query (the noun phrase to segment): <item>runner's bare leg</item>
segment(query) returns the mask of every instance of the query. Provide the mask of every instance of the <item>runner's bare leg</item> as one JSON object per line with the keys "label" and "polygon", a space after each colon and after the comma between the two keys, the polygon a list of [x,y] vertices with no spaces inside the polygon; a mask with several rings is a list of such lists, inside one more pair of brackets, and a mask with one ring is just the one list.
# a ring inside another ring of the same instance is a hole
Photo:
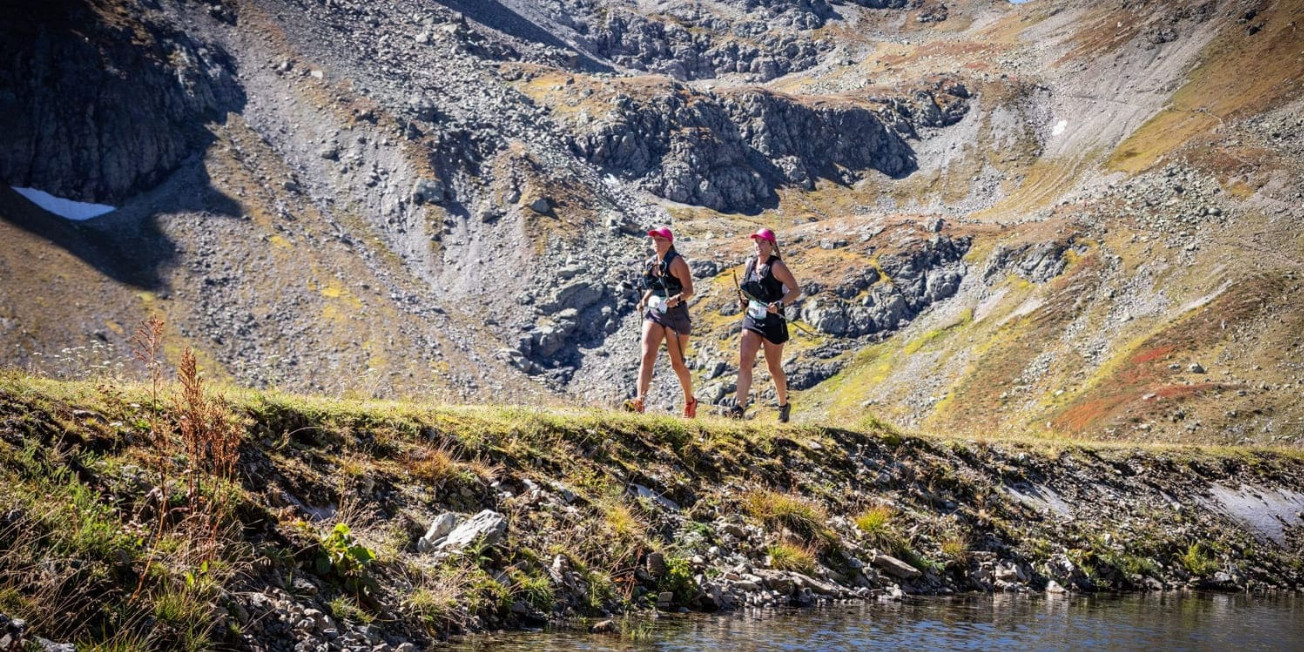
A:
{"label": "runner's bare leg", "polygon": [[754,331],[744,329],[741,336],[740,357],[736,397],[737,404],[744,409],[748,403],[748,399],[753,378],[753,368],[756,356],[763,338]]}
{"label": "runner's bare leg", "polygon": [[784,344],[774,344],[761,338],[764,349],[764,354],[769,372],[774,381],[776,396],[779,405],[785,405],[787,401],[787,386],[786,377],[782,368],[782,359]]}
{"label": "runner's bare leg", "polygon": [[[689,335],[680,335],[668,329],[665,334],[672,367],[678,378],[684,394],[685,404],[689,403],[693,399],[691,374],[686,364],[685,357],[689,341]],[[675,344],[671,343],[671,338],[676,338]]]}
{"label": "runner's bare leg", "polygon": [[665,338],[665,328],[649,320],[645,320],[643,324],[642,343],[642,352],[637,389],[637,398],[645,399],[649,389],[653,371],[661,343]]}

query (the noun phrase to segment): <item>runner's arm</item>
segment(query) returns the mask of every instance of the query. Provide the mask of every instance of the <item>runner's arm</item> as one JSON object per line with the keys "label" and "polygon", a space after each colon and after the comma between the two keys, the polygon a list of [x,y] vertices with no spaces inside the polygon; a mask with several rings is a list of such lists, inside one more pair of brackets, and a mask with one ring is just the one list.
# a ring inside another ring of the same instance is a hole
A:
{"label": "runner's arm", "polygon": [[677,306],[689,300],[693,295],[693,283],[691,270],[685,261],[681,256],[675,258],[671,264],[669,272],[677,278],[682,285],[682,289],[680,293],[668,299],[675,301],[674,305]]}
{"label": "runner's arm", "polygon": [[771,274],[785,286],[785,293],[778,302],[779,306],[775,306],[774,303],[770,304],[772,308],[771,312],[779,312],[782,308],[790,305],[800,297],[801,293],[801,289],[792,273],[783,261],[779,260],[774,263],[771,267]]}

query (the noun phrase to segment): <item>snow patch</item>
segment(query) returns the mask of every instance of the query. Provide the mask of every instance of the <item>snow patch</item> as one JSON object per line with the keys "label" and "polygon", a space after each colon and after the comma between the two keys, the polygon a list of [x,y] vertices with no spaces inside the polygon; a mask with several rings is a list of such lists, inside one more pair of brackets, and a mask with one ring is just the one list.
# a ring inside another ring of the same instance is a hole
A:
{"label": "snow patch", "polygon": [[69,220],[82,221],[94,218],[116,210],[116,207],[108,205],[80,202],[55,196],[40,190],[29,188],[13,187],[13,190],[41,208],[49,212]]}
{"label": "snow patch", "polygon": [[1061,135],[1065,130],[1067,126],[1067,120],[1061,120],[1056,123],[1052,129],[1051,135],[1056,136]]}

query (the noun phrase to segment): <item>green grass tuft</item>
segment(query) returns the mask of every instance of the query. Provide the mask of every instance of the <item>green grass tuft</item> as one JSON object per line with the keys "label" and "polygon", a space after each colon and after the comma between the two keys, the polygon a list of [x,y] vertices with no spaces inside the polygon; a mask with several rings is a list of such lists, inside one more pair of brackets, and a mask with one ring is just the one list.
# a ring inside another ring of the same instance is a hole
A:
{"label": "green grass tuft", "polygon": [[779,570],[794,571],[808,575],[812,575],[815,571],[816,565],[816,557],[814,552],[809,548],[784,542],[769,545],[766,550],[772,567]]}
{"label": "green grass tuft", "polygon": [[746,513],[761,520],[771,527],[784,527],[808,542],[819,540],[829,541],[836,537],[826,527],[827,515],[821,507],[800,496],[768,490],[752,490],[742,496],[743,508]]}

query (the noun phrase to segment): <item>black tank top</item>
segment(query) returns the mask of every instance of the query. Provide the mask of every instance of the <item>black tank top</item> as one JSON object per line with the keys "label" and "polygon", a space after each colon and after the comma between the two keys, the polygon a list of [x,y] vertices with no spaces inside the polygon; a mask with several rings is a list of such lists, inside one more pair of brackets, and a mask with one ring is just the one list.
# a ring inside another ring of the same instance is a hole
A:
{"label": "black tank top", "polygon": [[[666,298],[681,293],[683,289],[683,283],[669,271],[674,258],[681,256],[672,248],[667,253],[665,257],[658,262],[655,256],[648,261],[644,274],[645,286],[661,297]],[[654,274],[655,269],[658,273]]]}
{"label": "black tank top", "polygon": [[764,264],[758,266],[756,258],[749,259],[742,285],[743,290],[757,299],[767,304],[782,299],[784,292],[782,282],[775,278],[772,272],[772,264],[781,259],[777,256],[771,255]]}

